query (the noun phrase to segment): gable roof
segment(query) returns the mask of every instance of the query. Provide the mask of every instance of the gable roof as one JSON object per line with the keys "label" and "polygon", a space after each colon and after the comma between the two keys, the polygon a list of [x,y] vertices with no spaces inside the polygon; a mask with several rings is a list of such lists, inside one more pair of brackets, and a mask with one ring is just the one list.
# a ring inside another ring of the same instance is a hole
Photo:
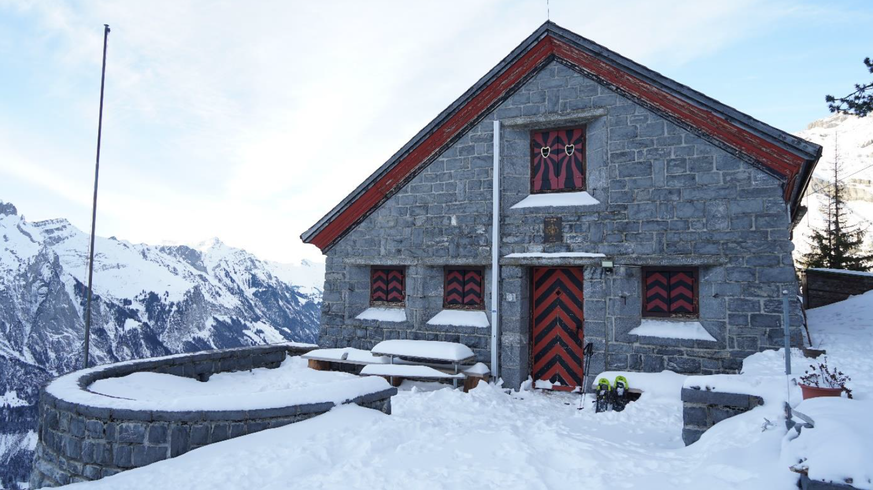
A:
{"label": "gable roof", "polygon": [[551,22],[545,22],[505,58],[433,120],[351,193],[301,236],[304,242],[313,244],[326,251],[391,196],[550,62],[556,61],[590,78],[774,176],[783,182],[785,199],[790,205],[792,217],[796,214],[800,199],[808,184],[814,167],[822,151],[821,147],[768,125],[647,68]]}

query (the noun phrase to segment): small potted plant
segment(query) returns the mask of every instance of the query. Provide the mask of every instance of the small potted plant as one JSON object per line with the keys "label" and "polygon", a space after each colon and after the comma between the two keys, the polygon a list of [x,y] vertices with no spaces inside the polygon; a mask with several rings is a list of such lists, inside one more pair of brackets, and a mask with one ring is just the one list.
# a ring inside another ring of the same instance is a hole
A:
{"label": "small potted plant", "polygon": [[805,370],[805,375],[800,377],[800,383],[803,399],[819,397],[840,397],[842,392],[846,392],[848,398],[852,398],[852,391],[844,385],[852,379],[837,369],[831,370],[827,364],[827,358],[817,365],[810,365],[810,370]]}

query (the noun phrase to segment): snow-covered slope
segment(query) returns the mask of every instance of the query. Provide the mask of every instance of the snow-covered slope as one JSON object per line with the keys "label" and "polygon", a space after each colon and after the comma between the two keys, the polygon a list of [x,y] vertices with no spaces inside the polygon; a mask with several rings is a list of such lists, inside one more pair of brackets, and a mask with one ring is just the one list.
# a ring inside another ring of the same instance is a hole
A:
{"label": "snow-covered slope", "polygon": [[833,182],[832,165],[838,157],[842,167],[840,177],[846,184],[846,198],[850,222],[869,229],[865,243],[867,248],[873,251],[873,168],[873,117],[860,118],[853,116],[836,114],[809,124],[807,128],[796,135],[823,146],[823,153],[814,173],[812,181],[803,199],[803,204],[808,207],[808,213],[795,229],[794,240],[796,246],[795,259],[809,250],[809,235],[812,227],[822,227],[827,219],[820,209],[827,200],[822,190],[827,188]]}
{"label": "snow-covered slope", "polygon": [[[180,352],[286,341],[316,342],[320,315],[323,265],[305,261],[298,265],[272,264],[214,238],[195,247],[133,244],[119,239],[96,238],[91,361],[101,363]],[[0,202],[0,422],[0,476],[0,483],[11,479],[26,480],[30,457],[17,455],[28,448],[27,431],[32,430],[38,386],[53,376],[81,366],[87,272],[88,236],[63,218],[31,223],[24,219],[11,204]]]}

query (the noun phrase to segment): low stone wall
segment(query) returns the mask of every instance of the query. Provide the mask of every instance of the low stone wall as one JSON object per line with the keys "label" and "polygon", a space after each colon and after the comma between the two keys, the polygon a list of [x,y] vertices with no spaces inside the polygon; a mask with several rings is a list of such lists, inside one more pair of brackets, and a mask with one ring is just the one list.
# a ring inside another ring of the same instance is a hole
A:
{"label": "low stone wall", "polygon": [[704,432],[715,424],[730,417],[749,411],[759,405],[763,405],[763,398],[754,395],[719,392],[697,389],[683,388],[681,392],[681,399],[683,403],[683,440],[686,446],[696,442]]}
{"label": "low stone wall", "polygon": [[[332,402],[315,403],[254,410],[196,411],[166,411],[105,408],[73,403],[55,396],[43,388],[39,404],[39,439],[29,486],[33,489],[99,479],[123,471],[177,456],[196,448],[228,439],[305,420],[328,411],[336,405]],[[156,372],[188,377],[204,381],[216,373],[278,367],[288,355],[300,355],[312,349],[288,345],[272,345],[213,351],[114,364],[82,371],[76,383],[83,390],[97,380],[128,375],[137,372]],[[360,396],[348,402],[391,414],[390,397],[397,393],[395,387]]]}

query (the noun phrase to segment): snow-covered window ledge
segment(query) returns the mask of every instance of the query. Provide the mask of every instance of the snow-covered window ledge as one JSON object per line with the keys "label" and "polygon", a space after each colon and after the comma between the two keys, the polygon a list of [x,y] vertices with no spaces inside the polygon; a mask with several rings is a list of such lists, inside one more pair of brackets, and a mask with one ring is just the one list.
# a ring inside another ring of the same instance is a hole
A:
{"label": "snow-covered window ledge", "polygon": [[475,327],[486,328],[490,326],[486,313],[484,311],[466,310],[460,310],[444,309],[427,321],[427,325],[460,326]]}
{"label": "snow-covered window ledge", "polygon": [[692,340],[711,341],[715,343],[716,339],[706,331],[700,322],[691,320],[665,320],[644,318],[639,326],[629,331],[629,334],[647,337],[652,337],[674,339]]}
{"label": "snow-covered window ledge", "polygon": [[588,206],[600,204],[601,203],[586,191],[578,192],[542,193],[530,195],[511,207],[510,209],[516,209],[546,207],[575,206]]}
{"label": "snow-covered window ledge", "polygon": [[384,322],[405,322],[407,319],[404,307],[369,307],[354,318],[360,320],[372,320]]}

